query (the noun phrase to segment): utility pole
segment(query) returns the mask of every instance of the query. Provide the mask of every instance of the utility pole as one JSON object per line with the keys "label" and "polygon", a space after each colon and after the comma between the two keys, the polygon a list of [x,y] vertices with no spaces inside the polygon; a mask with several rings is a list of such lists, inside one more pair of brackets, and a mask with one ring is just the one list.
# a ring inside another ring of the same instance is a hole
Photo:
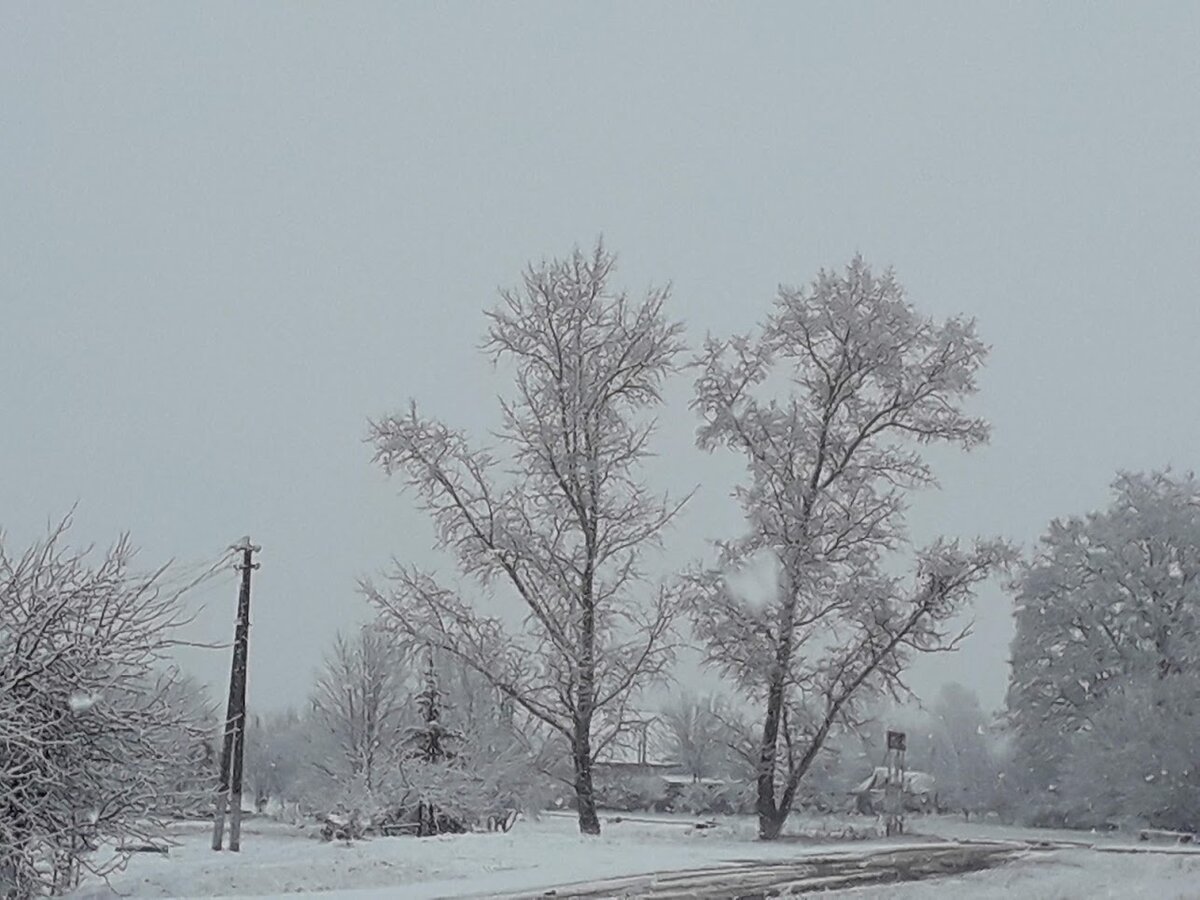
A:
{"label": "utility pole", "polygon": [[230,834],[229,849],[237,853],[240,849],[243,762],[246,716],[246,677],[247,667],[251,572],[260,566],[253,561],[253,554],[261,550],[247,537],[229,549],[241,553],[241,562],[235,567],[241,572],[241,576],[229,694],[220,767],[220,778],[216,803],[212,847],[216,852],[222,849],[227,807],[230,815]]}
{"label": "utility pole", "polygon": [[887,745],[886,763],[887,773],[884,791],[885,832],[887,836],[902,834],[904,830],[904,813],[906,766],[906,733],[888,730],[886,735]]}

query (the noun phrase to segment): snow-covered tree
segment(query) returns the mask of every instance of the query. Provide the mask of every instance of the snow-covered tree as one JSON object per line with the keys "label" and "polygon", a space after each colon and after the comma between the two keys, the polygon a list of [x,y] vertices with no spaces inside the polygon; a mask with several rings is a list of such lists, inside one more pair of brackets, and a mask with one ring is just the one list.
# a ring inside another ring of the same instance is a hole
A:
{"label": "snow-covered tree", "polygon": [[1113,500],[1107,510],[1053,521],[1031,560],[1015,580],[1016,622],[1008,703],[1014,734],[1013,774],[1022,786],[1033,793],[1059,792],[1064,762],[1073,745],[1070,736],[1090,728],[1096,715],[1105,710],[1112,688],[1193,671],[1200,660],[1200,483],[1192,476],[1160,472],[1145,474],[1123,473],[1113,482]]}
{"label": "snow-covered tree", "polygon": [[100,558],[67,544],[68,519],[23,552],[13,554],[0,536],[0,895],[22,897],[70,889],[84,871],[104,871],[121,860],[92,853],[101,843],[144,840],[157,835],[161,819],[202,796],[210,799],[213,783],[202,774],[212,708],[169,663],[169,654],[187,617],[180,597],[196,582],[182,579],[166,566],[145,573],[134,570],[134,548],[124,536]]}
{"label": "snow-covered tree", "polygon": [[433,764],[453,760],[457,754],[457,747],[463,736],[447,724],[444,714],[447,710],[445,696],[440,686],[433,653],[431,649],[427,655],[426,664],[420,691],[415,698],[417,721],[407,729],[405,737],[406,756],[423,762]]}
{"label": "snow-covered tree", "polygon": [[448,828],[482,827],[490,820],[503,820],[509,812],[530,808],[540,786],[534,768],[518,741],[496,746],[484,735],[454,731],[453,753],[434,760],[414,751],[399,767],[395,783],[401,786],[410,814],[415,803],[423,804],[422,830],[432,833]]}
{"label": "snow-covered tree", "polygon": [[451,727],[484,747],[490,746],[497,752],[514,744],[522,745],[522,752],[533,755],[541,748],[541,743],[531,738],[526,729],[520,728],[511,699],[495,688],[486,678],[470,667],[444,654],[438,666],[438,684]]}
{"label": "snow-covered tree", "polygon": [[416,407],[370,425],[377,460],[389,474],[402,474],[436,524],[441,546],[454,553],[461,574],[493,587],[503,583],[527,613],[521,628],[506,627],[501,616],[489,615],[426,571],[400,566],[389,588],[363,587],[401,634],[454,656],[486,677],[522,713],[562,736],[570,748],[581,831],[598,834],[591,766],[598,752],[620,732],[629,702],[671,660],[670,627],[678,605],[675,591],[647,582],[644,559],[680,506],[650,492],[638,478],[654,427],[647,412],[660,401],[660,385],[675,371],[682,348],[682,327],[664,316],[665,290],[653,290],[639,300],[612,290],[613,256],[598,245],[591,255],[582,252],[527,268],[521,289],[502,292],[502,304],[492,312],[485,347],[497,361],[514,366],[515,393],[500,403],[503,417],[498,451],[474,449],[464,434],[419,414]]}
{"label": "snow-covered tree", "polygon": [[254,797],[257,808],[262,809],[271,801],[295,801],[299,799],[307,768],[311,764],[312,722],[304,720],[294,708],[252,716],[248,721],[244,766],[245,789]]}
{"label": "snow-covered tree", "polygon": [[1066,739],[1069,746],[1060,790],[1069,820],[1093,824],[1129,818],[1157,827],[1200,833],[1200,757],[1196,743],[1200,728],[1200,677],[1191,671],[1163,676],[1144,672],[1111,690],[1102,707],[1091,715],[1084,729]]}
{"label": "snow-covered tree", "polygon": [[1001,765],[989,718],[983,710],[975,693],[960,684],[951,682],[942,686],[931,709],[931,731],[934,741],[929,770],[937,779],[940,803],[963,811],[965,815],[991,808],[996,800],[997,782]]}
{"label": "snow-covered tree", "polygon": [[[742,538],[721,544],[718,565],[692,578],[697,628],[712,661],[763,705],[757,776],[759,832],[764,840],[778,836],[801,783],[834,728],[852,718],[858,699],[897,685],[911,653],[953,649],[963,633],[951,627],[979,581],[1010,554],[1000,542],[979,542],[969,550],[942,539],[916,553],[915,573],[907,579],[892,574],[905,547],[904,510],[909,491],[935,482],[919,448],[925,444],[948,443],[970,448],[987,440],[987,423],[962,411],[987,352],[972,323],[955,317],[938,324],[916,312],[891,273],[876,274],[858,257],[842,273],[822,272],[808,289],[780,288],[773,313],[756,336],[706,342],[694,404],[703,419],[697,441],[704,450],[725,446],[745,455],[749,478],[736,492],[750,528]],[[745,596],[729,583],[729,574],[766,557],[778,565],[778,589],[764,604]]]}
{"label": "snow-covered tree", "polygon": [[669,732],[671,758],[695,779],[728,776],[733,768],[731,758],[735,752],[737,732],[731,714],[722,698],[715,694],[700,695],[686,692],[676,696],[662,708],[660,717]]}
{"label": "snow-covered tree", "polygon": [[396,645],[391,636],[367,625],[348,639],[339,634],[318,675],[311,702],[316,747],[332,745],[334,749],[328,755],[313,753],[312,764],[344,790],[354,785],[370,796],[378,787],[381,774],[390,770],[405,752],[404,741],[406,729],[411,723],[410,682],[411,669],[406,648]]}
{"label": "snow-covered tree", "polygon": [[502,819],[508,811],[533,808],[546,780],[538,772],[534,754],[541,746],[519,733],[510,713],[507,699],[476,671],[448,654],[429,653],[419,691],[415,694],[416,723],[408,730],[402,776],[408,795],[422,801],[436,812],[432,818],[481,825],[489,818]]}

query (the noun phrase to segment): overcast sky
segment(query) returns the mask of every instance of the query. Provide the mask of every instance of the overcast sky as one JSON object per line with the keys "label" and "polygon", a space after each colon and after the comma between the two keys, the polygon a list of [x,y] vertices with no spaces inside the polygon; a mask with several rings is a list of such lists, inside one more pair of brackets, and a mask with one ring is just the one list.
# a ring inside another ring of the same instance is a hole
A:
{"label": "overcast sky", "polygon": [[[1101,506],[1117,468],[1196,467],[1200,451],[1197,260],[1200,238],[1200,6],[1194,3],[892,4],[151,4],[119,6],[6,2],[0,21],[0,522],[19,544],[78,501],[77,538],[102,541],[130,529],[147,561],[207,559],[247,532],[263,547],[254,600],[250,694],[258,708],[303,701],[313,668],[335,631],[367,615],[354,581],[397,558],[431,560],[429,527],[371,464],[365,422],[415,399],[453,424],[482,429],[494,421],[495,380],[475,348],[497,286],[515,282],[525,261],[603,236],[622,258],[618,280],[634,289],[669,280],[692,338],[747,329],[765,314],[778,282],[799,283],[861,251],[874,265],[893,265],[916,305],[934,315],[970,314],[994,349],[975,408],[995,424],[992,446],[968,455],[938,454],[943,491],[918,497],[912,515],[916,535],[1000,533],[1029,546],[1051,517]],[[691,449],[692,419],[681,409],[665,415],[656,480],[676,489],[702,488],[668,543],[679,565],[740,528],[727,494],[738,464]],[[998,587],[981,596],[977,631],[961,654],[923,662],[913,677],[919,690],[961,679],[994,706],[1004,695],[1011,607]],[[231,574],[206,588],[195,636],[228,640],[236,591]],[[228,653],[188,658],[223,691]]]}

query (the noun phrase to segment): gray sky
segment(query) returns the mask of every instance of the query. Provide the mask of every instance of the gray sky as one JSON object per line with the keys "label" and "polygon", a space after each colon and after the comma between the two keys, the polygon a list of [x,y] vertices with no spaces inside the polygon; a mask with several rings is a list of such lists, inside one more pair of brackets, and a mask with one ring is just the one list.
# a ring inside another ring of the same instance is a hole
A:
{"label": "gray sky", "polygon": [[[943,492],[919,497],[912,518],[917,535],[1002,533],[1028,545],[1051,517],[1099,506],[1117,467],[1196,466],[1200,450],[1197,254],[1200,236],[1200,5],[1194,4],[949,4],[530,4],[122,5],[120,16],[86,4],[5,3],[0,26],[0,522],[21,542],[78,500],[77,537],[102,540],[129,528],[149,561],[208,558],[247,531],[264,547],[256,589],[250,691],[259,707],[303,700],[314,664],[335,630],[366,614],[353,582],[390,558],[429,560],[430,529],[370,464],[364,422],[415,398],[454,424],[477,428],[492,422],[495,384],[474,348],[497,285],[513,283],[525,261],[603,236],[622,256],[621,282],[635,288],[667,279],[694,338],[748,328],[765,313],[777,282],[801,282],[860,251],[876,265],[893,264],[918,307],[935,314],[970,313],[994,349],[976,408],[994,422],[993,445],[968,456],[938,454]],[[689,415],[667,414],[655,474],[673,487],[704,486],[669,542],[679,563],[740,526],[726,495],[738,463],[692,451]],[[913,677],[918,689],[960,678],[992,705],[1001,701],[1010,631],[1008,601],[994,588],[980,602],[978,631],[962,654],[923,662]],[[197,637],[229,638],[235,592],[231,576],[208,588]],[[193,661],[223,689],[229,658],[222,652]]]}

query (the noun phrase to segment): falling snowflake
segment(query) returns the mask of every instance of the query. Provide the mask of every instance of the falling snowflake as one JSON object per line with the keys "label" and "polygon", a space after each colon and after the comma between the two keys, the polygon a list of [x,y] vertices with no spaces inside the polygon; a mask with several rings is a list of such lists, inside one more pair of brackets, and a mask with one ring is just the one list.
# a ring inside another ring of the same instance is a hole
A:
{"label": "falling snowflake", "polygon": [[97,695],[78,691],[71,694],[68,700],[68,705],[72,712],[77,713],[85,712],[91,709],[99,699]]}

